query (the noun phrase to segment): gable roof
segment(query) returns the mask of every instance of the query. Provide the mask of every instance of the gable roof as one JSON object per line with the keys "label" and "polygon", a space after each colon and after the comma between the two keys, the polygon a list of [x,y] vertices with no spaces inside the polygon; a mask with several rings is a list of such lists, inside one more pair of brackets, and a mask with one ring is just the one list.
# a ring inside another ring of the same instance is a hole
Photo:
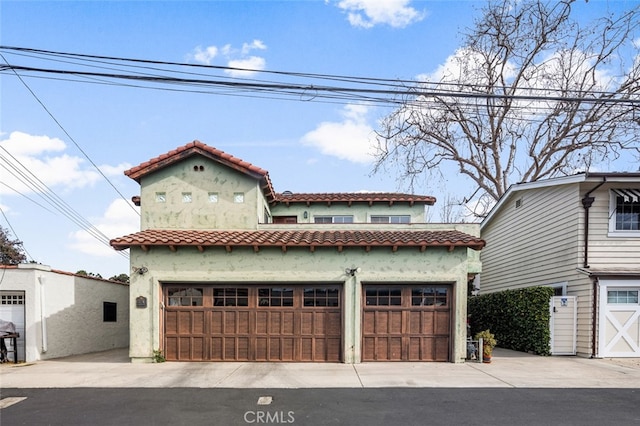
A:
{"label": "gable roof", "polygon": [[[195,139],[194,141],[159,156],[151,159],[125,171],[124,174],[139,183],[144,176],[176,163],[194,155],[201,155],[226,166],[259,180],[264,194],[268,203],[282,203],[286,204],[303,203],[309,205],[313,203],[330,203],[345,202],[349,204],[356,203],[386,203],[391,204],[405,201],[411,205],[416,204],[432,205],[436,202],[436,198],[431,196],[394,193],[294,193],[287,191],[280,193],[275,192],[267,171],[261,168],[218,149],[207,145]],[[135,203],[139,203],[139,197],[133,197]]]}
{"label": "gable roof", "polygon": [[592,182],[596,183],[603,182],[617,182],[624,183],[635,182],[640,183],[640,172],[598,172],[588,173],[579,173],[572,175],[546,179],[530,182],[519,183],[511,185],[493,207],[488,214],[482,221],[480,225],[481,229],[488,224],[507,201],[518,193],[523,191],[548,187],[586,182]]}
{"label": "gable roof", "polygon": [[459,231],[451,230],[421,231],[387,231],[365,230],[359,231],[347,230],[343,231],[333,230],[288,230],[268,231],[264,230],[240,231],[192,230],[146,230],[111,240],[110,244],[118,251],[132,247],[140,247],[146,251],[152,246],[165,246],[175,251],[177,247],[197,247],[201,252],[206,247],[223,247],[229,252],[234,247],[250,247],[257,251],[262,247],[278,247],[285,251],[289,248],[298,247],[306,247],[312,251],[319,247],[334,247],[340,250],[345,247],[361,247],[368,250],[373,247],[390,247],[394,251],[399,247],[416,247],[423,251],[428,247],[446,247],[450,249],[457,247],[465,247],[480,251],[485,245],[484,240]]}
{"label": "gable roof", "polygon": [[267,171],[250,163],[240,159],[213,147],[207,145],[195,139],[194,141],[185,145],[142,163],[124,172],[124,174],[139,183],[143,177],[154,172],[183,160],[194,155],[201,155],[226,166],[259,180],[263,191],[268,202],[272,202],[277,198]]}

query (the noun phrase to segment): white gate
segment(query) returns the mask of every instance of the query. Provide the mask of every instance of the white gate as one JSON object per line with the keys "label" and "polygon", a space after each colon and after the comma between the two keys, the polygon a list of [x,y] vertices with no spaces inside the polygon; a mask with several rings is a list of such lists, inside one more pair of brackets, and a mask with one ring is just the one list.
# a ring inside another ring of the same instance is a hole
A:
{"label": "white gate", "polygon": [[[0,319],[11,322],[15,325],[16,331],[20,336],[17,340],[17,352],[19,361],[25,361],[25,294],[21,291],[0,291]],[[12,340],[7,338],[5,342],[9,351],[16,349],[11,346]],[[13,361],[13,354],[10,354],[9,359]]]}
{"label": "white gate", "polygon": [[553,296],[550,303],[550,319],[551,351],[552,355],[576,355],[577,310],[576,296]]}
{"label": "white gate", "polygon": [[602,357],[640,357],[640,305],[638,296],[640,292],[640,280],[600,280],[599,347],[598,355]]}

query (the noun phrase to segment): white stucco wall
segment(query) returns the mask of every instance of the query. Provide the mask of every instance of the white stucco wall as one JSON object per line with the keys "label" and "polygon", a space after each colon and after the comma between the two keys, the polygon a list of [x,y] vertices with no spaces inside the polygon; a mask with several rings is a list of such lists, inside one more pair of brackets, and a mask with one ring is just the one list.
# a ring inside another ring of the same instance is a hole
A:
{"label": "white stucco wall", "polygon": [[[24,264],[15,269],[5,269],[0,291],[25,291],[25,357],[24,361],[28,362],[124,347],[128,346],[128,332],[129,312],[128,308],[129,286],[101,280],[80,277],[70,274],[52,271],[50,267],[36,264]],[[117,322],[103,322],[103,302],[113,302],[117,304]]]}

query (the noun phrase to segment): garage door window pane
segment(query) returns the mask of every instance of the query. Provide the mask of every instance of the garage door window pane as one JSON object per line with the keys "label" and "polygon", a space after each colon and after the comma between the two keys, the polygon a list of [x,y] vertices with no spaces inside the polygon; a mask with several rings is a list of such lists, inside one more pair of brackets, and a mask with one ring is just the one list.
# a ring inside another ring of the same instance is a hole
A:
{"label": "garage door window pane", "polygon": [[613,304],[638,304],[638,290],[609,290],[607,293],[607,302]]}
{"label": "garage door window pane", "polygon": [[338,288],[304,288],[304,301],[303,303],[305,307],[339,307]]}
{"label": "garage door window pane", "polygon": [[263,288],[258,290],[258,306],[283,307],[293,307],[293,289],[289,288]]}
{"label": "garage door window pane", "polygon": [[447,295],[448,289],[445,287],[421,287],[412,289],[412,306],[447,306]]}
{"label": "garage door window pane", "polygon": [[369,306],[402,306],[401,290],[400,288],[366,288],[366,304]]}
{"label": "garage door window pane", "polygon": [[167,304],[170,306],[203,306],[203,288],[182,288],[169,288],[167,291],[167,297],[168,299]]}
{"label": "garage door window pane", "polygon": [[248,306],[248,288],[220,288],[218,289],[214,289],[214,306]]}

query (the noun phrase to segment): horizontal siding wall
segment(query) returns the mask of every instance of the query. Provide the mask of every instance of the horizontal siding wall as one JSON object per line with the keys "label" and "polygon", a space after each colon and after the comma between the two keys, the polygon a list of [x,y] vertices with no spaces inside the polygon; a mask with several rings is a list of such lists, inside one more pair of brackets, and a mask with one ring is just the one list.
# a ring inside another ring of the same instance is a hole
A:
{"label": "horizontal siding wall", "polygon": [[[481,237],[486,241],[487,245],[481,252],[482,269],[480,289],[481,293],[498,291],[510,288],[520,288],[566,281],[575,276],[575,270],[578,265],[579,215],[580,200],[577,185],[561,185],[563,186],[534,189],[515,193],[502,207],[502,211],[497,213],[489,224],[482,229]],[[522,205],[516,209],[515,204],[518,199],[522,200]]]}
{"label": "horizontal siding wall", "polygon": [[637,236],[625,237],[610,236],[609,231],[610,199],[610,188],[631,188],[640,189],[640,184],[607,183],[591,194],[595,199],[590,211],[589,242],[589,264],[592,269],[602,268],[611,269],[640,269],[640,231]]}

